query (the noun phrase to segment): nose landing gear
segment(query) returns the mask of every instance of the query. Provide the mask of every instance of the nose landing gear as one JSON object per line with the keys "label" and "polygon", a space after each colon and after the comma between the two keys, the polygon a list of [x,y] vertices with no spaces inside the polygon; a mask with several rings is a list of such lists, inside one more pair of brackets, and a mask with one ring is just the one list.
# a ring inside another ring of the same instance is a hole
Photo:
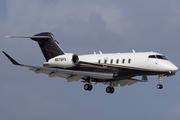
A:
{"label": "nose landing gear", "polygon": [[162,79],[162,74],[160,74],[158,78],[159,84],[157,86],[158,89],[162,89],[163,87],[162,83],[161,85]]}

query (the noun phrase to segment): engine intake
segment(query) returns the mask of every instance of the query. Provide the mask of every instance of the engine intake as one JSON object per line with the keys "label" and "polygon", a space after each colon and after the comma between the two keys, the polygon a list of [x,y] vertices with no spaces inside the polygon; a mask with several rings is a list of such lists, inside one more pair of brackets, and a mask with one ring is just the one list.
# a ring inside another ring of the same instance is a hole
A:
{"label": "engine intake", "polygon": [[73,63],[76,65],[79,63],[79,58],[75,53],[72,58]]}

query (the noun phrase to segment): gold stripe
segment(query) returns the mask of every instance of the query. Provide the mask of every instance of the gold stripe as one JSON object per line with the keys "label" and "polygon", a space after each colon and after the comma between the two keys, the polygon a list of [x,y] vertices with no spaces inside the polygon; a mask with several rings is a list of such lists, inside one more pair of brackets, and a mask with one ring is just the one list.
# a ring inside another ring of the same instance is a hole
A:
{"label": "gold stripe", "polygon": [[99,67],[92,65],[80,64],[80,66],[93,67],[98,68],[109,69],[111,68],[103,67],[97,66]]}
{"label": "gold stripe", "polygon": [[53,52],[58,54],[62,54],[61,53],[51,50],[50,50],[46,48],[42,48],[48,51]]}
{"label": "gold stripe", "polygon": [[48,63],[44,63],[43,66],[45,67],[50,65]]}
{"label": "gold stripe", "polygon": [[[142,70],[151,71],[156,71],[154,70],[142,68],[132,67],[119,65],[109,64],[98,64],[97,62],[93,62],[96,64],[101,65],[107,65],[108,68],[108,65],[111,66],[117,67],[126,68],[138,70]],[[105,68],[103,67],[96,67],[99,68]],[[94,66],[94,65],[93,64],[93,66]]]}

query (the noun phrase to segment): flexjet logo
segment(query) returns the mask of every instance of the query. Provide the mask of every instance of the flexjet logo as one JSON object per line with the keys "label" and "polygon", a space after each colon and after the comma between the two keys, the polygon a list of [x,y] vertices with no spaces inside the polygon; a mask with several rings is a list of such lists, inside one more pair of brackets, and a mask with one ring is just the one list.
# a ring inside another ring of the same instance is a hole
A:
{"label": "flexjet logo", "polygon": [[56,58],[55,61],[66,61],[66,58]]}

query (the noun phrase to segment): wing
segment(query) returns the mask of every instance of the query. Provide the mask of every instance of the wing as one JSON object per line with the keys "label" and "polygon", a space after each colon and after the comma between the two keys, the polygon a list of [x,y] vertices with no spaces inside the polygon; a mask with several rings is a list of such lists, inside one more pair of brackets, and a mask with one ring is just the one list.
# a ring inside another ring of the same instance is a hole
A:
{"label": "wing", "polygon": [[15,65],[21,66],[24,67],[28,67],[29,69],[30,70],[35,72],[36,74],[43,73],[48,75],[48,77],[60,77],[65,78],[67,82],[77,81],[85,77],[95,78],[98,79],[103,79],[101,80],[107,79],[111,79],[113,78],[113,74],[102,73],[88,72],[84,71],[70,70],[65,69],[53,68],[40,67],[36,66],[32,66],[28,65],[20,64],[11,57],[6,53],[3,50],[3,52],[11,62]]}

